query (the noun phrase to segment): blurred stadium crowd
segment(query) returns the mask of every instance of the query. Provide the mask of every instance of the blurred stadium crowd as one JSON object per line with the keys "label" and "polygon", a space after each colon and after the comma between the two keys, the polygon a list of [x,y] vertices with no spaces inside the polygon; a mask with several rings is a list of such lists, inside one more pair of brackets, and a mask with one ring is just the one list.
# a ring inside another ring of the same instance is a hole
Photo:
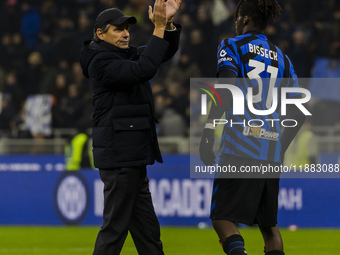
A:
{"label": "blurred stadium crowd", "polygon": [[[0,127],[8,137],[33,137],[31,133],[24,124],[24,102],[29,95],[44,94],[52,94],[52,128],[91,127],[91,94],[87,80],[83,76],[78,60],[80,49],[83,41],[91,39],[93,23],[98,13],[107,8],[118,7],[128,14],[137,17],[138,23],[130,28],[131,44],[135,46],[146,44],[154,28],[147,15],[147,6],[154,2],[149,0],[25,0],[3,0],[0,4],[0,85],[1,99]],[[221,39],[234,36],[234,15],[238,0],[184,0],[181,9],[174,20],[183,26],[180,49],[174,58],[163,65],[156,76],[152,81],[157,117],[160,121],[159,136],[187,136],[190,121],[189,94],[190,77],[214,77],[216,66],[216,50]],[[282,49],[291,59],[299,77],[313,77],[314,59],[319,58],[340,59],[340,2],[335,0],[278,0],[284,10],[276,24],[269,24],[266,32],[268,38]],[[329,68],[338,68],[338,61],[330,61]],[[339,104],[336,102],[324,102],[326,109],[328,104]],[[332,119],[328,124],[335,124],[339,121]]]}

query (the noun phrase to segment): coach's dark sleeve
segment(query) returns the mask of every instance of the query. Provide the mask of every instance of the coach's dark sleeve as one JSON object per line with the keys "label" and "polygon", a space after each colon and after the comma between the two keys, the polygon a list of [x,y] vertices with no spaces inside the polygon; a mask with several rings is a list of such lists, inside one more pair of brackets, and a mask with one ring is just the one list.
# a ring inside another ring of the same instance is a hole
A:
{"label": "coach's dark sleeve", "polygon": [[163,62],[164,62],[168,60],[174,56],[177,51],[179,47],[180,35],[182,26],[178,24],[172,24],[177,28],[173,31],[165,30],[164,38],[168,43],[169,41],[169,47],[167,51],[165,57],[164,55]]}
{"label": "coach's dark sleeve", "polygon": [[169,47],[169,42],[156,36],[152,36],[148,44],[145,48],[140,57],[139,60],[135,61],[123,59],[118,59],[113,55],[103,54],[102,56],[96,57],[93,61],[94,70],[97,75],[101,80],[103,85],[111,85],[117,83],[122,84],[137,84],[142,83],[151,79],[156,73],[165,56],[167,51]]}

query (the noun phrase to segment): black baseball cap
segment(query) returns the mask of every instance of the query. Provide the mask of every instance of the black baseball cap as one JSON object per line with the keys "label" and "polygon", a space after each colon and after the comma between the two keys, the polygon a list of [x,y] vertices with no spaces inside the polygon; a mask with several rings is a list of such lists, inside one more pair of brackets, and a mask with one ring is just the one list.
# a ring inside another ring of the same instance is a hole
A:
{"label": "black baseball cap", "polygon": [[137,21],[135,17],[131,16],[127,16],[120,10],[116,8],[111,8],[103,11],[98,15],[95,21],[94,29],[96,30],[101,27],[107,24],[115,25],[119,25],[127,21],[131,24],[135,24]]}

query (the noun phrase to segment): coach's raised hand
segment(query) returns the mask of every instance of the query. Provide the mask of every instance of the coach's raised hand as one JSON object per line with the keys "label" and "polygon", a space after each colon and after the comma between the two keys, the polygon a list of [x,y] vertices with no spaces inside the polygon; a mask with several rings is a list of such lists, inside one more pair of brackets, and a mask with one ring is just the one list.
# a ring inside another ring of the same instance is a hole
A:
{"label": "coach's raised hand", "polygon": [[164,37],[164,33],[167,22],[166,13],[166,5],[164,1],[165,0],[156,0],[154,6],[153,11],[151,6],[149,6],[148,15],[149,13],[149,18],[153,23],[155,26],[153,34],[154,35],[158,37],[163,38]]}
{"label": "coach's raised hand", "polygon": [[169,0],[165,3],[166,5],[166,13],[167,19],[168,21],[172,19],[176,12],[179,10],[182,0]]}

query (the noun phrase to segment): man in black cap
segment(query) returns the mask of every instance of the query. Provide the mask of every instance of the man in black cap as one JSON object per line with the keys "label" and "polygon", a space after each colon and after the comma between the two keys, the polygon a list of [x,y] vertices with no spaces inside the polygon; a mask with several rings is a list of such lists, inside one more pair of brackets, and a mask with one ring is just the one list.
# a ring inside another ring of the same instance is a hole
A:
{"label": "man in black cap", "polygon": [[172,24],[172,18],[179,8],[181,0],[156,0],[153,11],[149,5],[149,17],[155,26],[153,34],[147,46],[136,48],[129,46],[129,25],[136,23],[136,18],[128,16],[116,8],[107,9],[98,15],[95,23],[93,40],[84,43],[81,53],[81,63],[84,75],[89,79],[93,93],[92,97],[94,106],[93,123],[93,150],[95,167],[99,169],[100,176],[104,184],[104,201],[103,224],[100,230],[95,244],[94,255],[119,254],[129,230],[133,239],[139,254],[152,255],[163,254],[159,223],[154,211],[146,171],[146,165],[152,164],[156,161],[162,162],[155,129],[156,123],[153,98],[149,81],[156,73],[161,63],[169,59],[174,55],[178,48],[181,26]]}

